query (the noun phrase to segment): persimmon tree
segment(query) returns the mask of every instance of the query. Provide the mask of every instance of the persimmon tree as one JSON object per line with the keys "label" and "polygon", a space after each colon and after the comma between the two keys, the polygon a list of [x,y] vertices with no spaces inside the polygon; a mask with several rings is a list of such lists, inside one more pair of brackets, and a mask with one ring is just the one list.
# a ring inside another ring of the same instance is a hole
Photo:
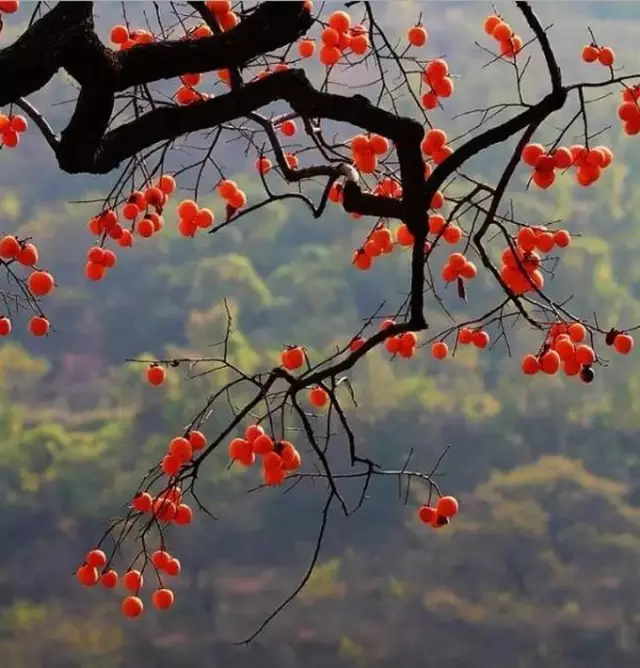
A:
{"label": "persimmon tree", "polygon": [[[170,533],[192,522],[194,510],[212,515],[198,495],[197,476],[214,451],[226,447],[233,466],[258,467],[265,488],[323,480],[327,491],[312,561],[296,589],[245,642],[254,637],[303,588],[318,558],[330,510],[335,506],[348,516],[363,504],[374,475],[425,484],[433,501],[417,509],[418,518],[432,529],[444,529],[458,512],[458,501],[438,487],[434,471],[414,471],[405,460],[390,471],[360,452],[343,403],[353,397],[348,372],[378,345],[394,360],[427,354],[444,361],[463,345],[509,351],[505,322],[536,330],[540,345],[518,361],[524,375],[561,373],[589,384],[605,361],[607,346],[626,356],[634,346],[628,323],[605,327],[550,296],[545,289],[551,266],[571,243],[571,232],[548,222],[524,223],[505,199],[517,170],[529,170],[529,189],[551,189],[556,178],[574,178],[581,187],[595,187],[614,157],[589,124],[589,103],[618,96],[610,116],[629,136],[640,133],[640,75],[621,71],[612,49],[589,34],[589,43],[575,56],[594,66],[594,81],[566,82],[553,50],[552,37],[527,1],[508,5],[503,16],[494,9],[478,29],[480,46],[490,65],[511,69],[517,88],[516,100],[470,111],[479,121],[466,133],[450,138],[443,119],[455,112],[455,79],[445,59],[429,53],[429,27],[418,15],[400,38],[390,37],[369,2],[349,2],[341,9],[314,8],[311,2],[211,2],[147,3],[146,25],[131,25],[123,2],[122,23],[112,26],[107,44],[95,32],[93,2],[37,3],[21,36],[0,51],[0,134],[4,151],[20,150],[21,133],[37,130],[54,154],[60,169],[69,174],[116,174],[112,187],[87,224],[94,241],[86,256],[86,280],[99,281],[116,268],[118,253],[134,253],[137,244],[162,232],[164,224],[175,225],[188,244],[229,226],[252,224],[242,219],[279,201],[300,200],[315,219],[334,206],[361,222],[361,246],[343,254],[354,272],[375,271],[388,254],[405,252],[409,278],[403,299],[374,313],[327,359],[311,359],[303,342],[283,345],[280,365],[255,374],[245,373],[229,355],[232,318],[216,355],[203,359],[141,360],[148,383],[160,387],[168,374],[206,362],[231,377],[188,422],[182,434],[167,434],[167,454],[153,466],[128,503],[125,515],[115,520],[76,572],[82,585],[126,588],[121,611],[132,619],[143,613],[147,579],[153,582],[150,601],[159,610],[171,608],[175,597],[168,584],[182,570]],[[28,327],[34,336],[52,335],[43,300],[56,286],[33,240],[7,235],[0,240],[0,257],[12,290],[5,291],[0,335],[7,336],[23,311],[31,312]],[[59,132],[28,99],[63,70],[79,87],[73,113]],[[495,306],[462,322],[449,313],[446,301],[464,299],[480,272],[488,274],[495,288]],[[261,184],[263,195],[251,201],[241,186],[228,178],[219,159],[225,139],[243,147],[247,179]],[[480,180],[467,169],[470,160],[509,140],[515,141],[494,180]],[[231,405],[237,388],[253,393],[224,427],[210,432],[206,424],[220,402]],[[538,100],[527,100],[522,84],[532,59],[544,65],[549,90]],[[546,145],[535,142],[538,130],[571,104],[576,111]],[[351,470],[334,470],[330,439],[338,430],[346,439]],[[445,309],[451,324],[440,332],[429,328],[428,306]],[[217,214],[197,202],[204,188],[216,188],[222,207]],[[362,483],[356,504],[346,503],[343,484]],[[507,13],[520,14],[527,26],[526,35],[513,32]],[[14,20],[18,1],[0,2],[4,20]],[[173,87],[170,96],[154,87],[164,82]],[[126,545],[132,561],[117,563]],[[349,94],[337,84],[350,80]]]}

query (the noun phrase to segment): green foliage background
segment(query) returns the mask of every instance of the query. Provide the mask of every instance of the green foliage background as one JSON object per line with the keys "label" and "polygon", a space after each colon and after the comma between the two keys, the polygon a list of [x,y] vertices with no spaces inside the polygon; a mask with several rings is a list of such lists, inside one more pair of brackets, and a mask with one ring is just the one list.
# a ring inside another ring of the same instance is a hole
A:
{"label": "green foliage background", "polygon": [[[121,363],[128,357],[203,354],[224,328],[223,298],[228,298],[235,313],[234,357],[247,369],[269,368],[283,343],[304,343],[317,358],[348,339],[379,302],[396,303],[409,269],[406,253],[393,253],[365,275],[354,272],[348,257],[368,227],[333,208],[317,222],[299,205],[276,204],[214,237],[179,239],[170,214],[165,232],[119,255],[118,266],[101,285],[86,284],[81,273],[90,238],[83,228],[92,206],[66,203],[67,199],[88,199],[106,190],[105,181],[62,176],[34,130],[15,153],[2,152],[1,229],[35,236],[43,259],[61,284],[48,310],[57,332],[45,341],[29,341],[19,326],[0,350],[0,638],[3,668],[170,666],[361,666],[422,665],[515,667],[636,666],[640,655],[640,460],[636,443],[640,416],[640,368],[636,357],[614,360],[590,387],[558,378],[523,379],[518,367],[519,355],[539,345],[535,333],[521,327],[508,336],[515,355],[510,359],[502,342],[491,351],[464,350],[443,364],[432,361],[424,348],[414,359],[389,361],[384,353],[373,351],[352,374],[360,409],[350,411],[362,451],[395,468],[415,446],[413,467],[428,469],[449,444],[442,485],[461,497],[462,515],[449,529],[432,533],[415,521],[415,506],[424,499],[416,485],[407,507],[398,499],[396,481],[376,481],[365,506],[348,522],[333,515],[321,562],[300,598],[249,649],[229,645],[249,632],[295,587],[310,558],[323,497],[322,489],[302,486],[284,497],[279,491],[244,492],[257,483],[256,472],[226,471],[224,453],[206,468],[200,493],[221,521],[199,516],[194,526],[173,536],[183,569],[172,614],[151,614],[132,624],[120,620],[118,594],[80,590],[72,576],[75,565],[136,488],[139,479],[222,379],[214,375],[187,382],[174,372],[165,388],[146,387],[140,366]],[[592,124],[613,126],[601,139],[615,150],[616,160],[598,186],[583,192],[565,176],[546,194],[524,192],[525,172],[509,196],[531,222],[563,218],[576,237],[556,271],[553,293],[575,296],[570,308],[581,316],[596,310],[604,327],[640,323],[640,195],[634,187],[640,170],[640,144],[620,134],[613,97],[593,105]],[[430,53],[445,53],[461,79],[447,109],[456,112],[508,99],[514,91],[509,69],[498,64],[476,77],[485,57],[473,46],[487,5],[450,2],[422,7],[431,34]],[[597,75],[576,60],[586,36],[571,26],[589,24],[604,43],[610,43],[630,70],[637,66],[636,41],[640,12],[634,3],[571,3],[539,4],[569,81]],[[482,313],[499,299],[489,279],[479,278],[471,288],[468,312],[447,296],[457,315]],[[250,197],[260,192],[249,165],[229,152],[228,162]],[[407,2],[381,7],[387,26],[421,8]],[[473,167],[486,178],[494,176],[505,146]],[[117,20],[117,5],[100,4],[104,29]],[[435,303],[428,306],[433,332],[448,322]],[[60,83],[35,97],[45,106],[65,87]],[[212,436],[227,416],[221,408],[205,430]],[[545,90],[544,71],[537,69],[530,90]],[[223,214],[214,194],[199,201]],[[456,126],[441,112],[437,121],[448,129]],[[505,14],[519,28],[514,10],[505,5]]]}

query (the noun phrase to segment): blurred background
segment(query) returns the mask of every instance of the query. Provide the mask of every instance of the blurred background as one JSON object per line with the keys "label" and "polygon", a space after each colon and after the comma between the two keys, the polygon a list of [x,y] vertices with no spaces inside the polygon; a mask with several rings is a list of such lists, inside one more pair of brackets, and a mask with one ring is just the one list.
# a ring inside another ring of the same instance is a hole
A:
{"label": "blurred background", "polygon": [[[441,468],[443,491],[459,496],[462,511],[449,528],[435,532],[417,522],[415,511],[426,495],[416,484],[405,506],[395,480],[374,480],[367,502],[348,522],[333,513],[319,563],[303,593],[248,647],[235,647],[296,587],[311,558],[326,492],[319,485],[301,484],[288,495],[277,489],[245,493],[259,482],[257,471],[226,470],[226,452],[210,459],[200,475],[200,495],[220,521],[199,514],[191,527],[174,532],[172,546],[183,567],[172,612],[124,621],[118,592],[82,589],[73,576],[74,569],[135,492],[138,481],[224,379],[219,375],[186,381],[175,371],[161,389],[146,385],[143,366],[123,363],[129,357],[203,356],[225,329],[225,297],[235,314],[234,360],[248,370],[270,368],[284,343],[304,343],[313,359],[348,341],[366,317],[384,300],[393,311],[407,282],[409,259],[400,251],[379,261],[370,273],[355,272],[349,260],[371,225],[332,207],[317,221],[300,205],[277,203],[211,237],[179,238],[171,206],[164,232],[119,253],[118,265],[101,284],[88,284],[83,274],[86,251],[93,241],[85,226],[98,205],[69,203],[104,196],[116,177],[65,176],[34,128],[14,151],[0,150],[0,232],[35,236],[43,266],[53,272],[60,287],[46,303],[56,334],[36,342],[25,333],[27,319],[14,321],[14,333],[0,347],[0,644],[2,668],[104,668],[202,666],[272,668],[431,666],[504,668],[637,666],[640,659],[640,365],[637,355],[613,360],[589,386],[567,378],[523,378],[518,365],[521,355],[539,348],[539,336],[522,325],[509,332],[512,359],[502,341],[492,350],[461,349],[455,358],[437,363],[424,348],[412,360],[390,360],[381,350],[369,354],[351,375],[360,406],[348,411],[362,452],[395,469],[415,447],[411,468],[429,470],[446,447],[452,446]],[[592,129],[610,127],[597,141],[613,149],[616,159],[596,186],[583,190],[566,174],[548,192],[525,193],[527,170],[519,168],[510,195],[523,220],[538,224],[561,218],[575,237],[549,281],[553,295],[573,298],[569,309],[582,318],[597,313],[602,328],[640,324],[640,139],[623,135],[616,113],[618,90],[590,107]],[[436,3],[376,3],[380,24],[401,37],[421,11],[430,35],[427,57],[445,56],[460,79],[444,110],[433,112],[433,122],[453,136],[471,122],[454,114],[515,98],[513,69],[501,62],[488,67],[481,21],[492,10],[488,3],[445,1]],[[565,2],[535,4],[568,81],[603,79],[605,70],[579,60],[591,26],[600,43],[612,46],[626,71],[639,71],[640,2]],[[31,99],[59,130],[69,117],[74,90],[62,76]],[[447,290],[447,303],[457,317],[482,314],[501,300],[494,283],[481,272],[464,304]],[[245,157],[229,143],[216,156],[252,199],[261,196],[252,156]],[[476,174],[491,180],[509,153],[503,145],[473,164]],[[547,90],[547,77],[534,44],[528,89],[533,100]],[[123,16],[120,3],[96,3],[102,36]],[[497,6],[519,34],[530,38],[513,4]],[[432,333],[448,324],[436,302],[426,307]],[[214,192],[204,192],[198,202],[223,218],[223,207]],[[7,20],[0,44],[9,44],[21,30],[17,15]],[[229,416],[221,407],[203,430],[211,438]],[[128,3],[129,18],[141,27],[146,3]],[[555,139],[561,117],[548,122],[539,140]],[[577,126],[566,143],[581,141]],[[29,2],[18,17],[28,21]],[[304,459],[310,448],[298,441]]]}

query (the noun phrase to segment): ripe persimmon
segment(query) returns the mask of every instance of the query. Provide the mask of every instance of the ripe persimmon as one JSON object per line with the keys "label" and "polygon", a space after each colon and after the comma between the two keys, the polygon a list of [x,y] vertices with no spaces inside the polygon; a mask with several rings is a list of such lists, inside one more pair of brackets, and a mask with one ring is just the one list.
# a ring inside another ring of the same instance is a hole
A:
{"label": "ripe persimmon", "polygon": [[100,583],[104,588],[108,589],[112,589],[116,587],[118,582],[118,574],[115,570],[111,569],[104,572],[100,577]]}
{"label": "ripe persimmon", "polygon": [[0,241],[0,258],[7,260],[16,259],[21,251],[21,247],[20,244],[14,236],[10,235],[5,235]]}
{"label": "ripe persimmon", "polygon": [[164,473],[169,476],[173,476],[177,474],[180,470],[182,466],[182,462],[180,458],[174,455],[165,455],[161,462],[161,467]]}
{"label": "ripe persimmon", "polygon": [[12,329],[12,324],[10,319],[3,315],[0,319],[0,336],[7,336],[11,333]]}
{"label": "ripe persimmon", "polygon": [[408,31],[407,36],[409,43],[413,46],[420,47],[427,43],[428,35],[427,31],[422,25],[416,25],[411,27]]}
{"label": "ripe persimmon", "polygon": [[40,337],[45,336],[49,331],[50,327],[50,323],[45,317],[41,316],[33,316],[29,321],[28,327],[30,332],[33,336]]}
{"label": "ripe persimmon", "polygon": [[626,355],[630,353],[633,348],[634,344],[634,340],[630,335],[626,334],[616,334],[613,344],[616,351],[621,354]]}
{"label": "ripe persimmon", "polygon": [[270,468],[262,467],[262,476],[264,483],[270,486],[276,486],[281,484],[285,481],[286,473],[283,468]]}
{"label": "ripe persimmon", "polygon": [[422,505],[418,510],[418,516],[421,521],[425,524],[432,524],[436,518],[438,513],[435,508],[427,505]]}
{"label": "ripe persimmon", "polygon": [[257,435],[256,437],[252,442],[253,452],[258,455],[263,455],[274,450],[274,440],[268,435],[264,433]]}
{"label": "ripe persimmon", "polygon": [[300,346],[295,346],[284,349],[281,354],[281,363],[284,368],[290,371],[298,369],[304,364],[305,358],[304,350]]}
{"label": "ripe persimmon", "polygon": [[98,583],[99,577],[98,572],[96,568],[88,564],[84,564],[77,569],[76,573],[76,577],[79,582],[84,586],[93,586]]}
{"label": "ripe persimmon", "polygon": [[534,375],[539,371],[541,367],[540,363],[538,359],[535,355],[531,354],[526,354],[523,358],[521,363],[521,367],[524,374],[529,375]]}
{"label": "ripe persimmon", "polygon": [[94,567],[98,569],[102,568],[106,565],[107,561],[107,557],[104,551],[99,549],[95,549],[88,552],[85,560],[87,564]]}
{"label": "ripe persimmon", "polygon": [[312,57],[315,51],[315,44],[313,40],[307,39],[303,39],[298,44],[298,52],[301,58],[307,58]]}
{"label": "ripe persimmon", "polygon": [[161,366],[156,364],[152,364],[147,368],[146,373],[146,378],[148,383],[153,386],[157,386],[161,385],[164,381],[166,377],[166,370]]}
{"label": "ripe persimmon", "polygon": [[459,509],[459,505],[457,499],[452,496],[444,496],[437,500],[436,509],[437,514],[447,518],[450,518],[456,515]]}
{"label": "ripe persimmon", "polygon": [[160,588],[153,592],[152,598],[152,602],[155,608],[159,610],[164,610],[168,609],[173,605],[175,598],[174,594],[171,590],[164,588]]}
{"label": "ripe persimmon", "polygon": [[229,443],[228,452],[230,459],[242,461],[247,459],[251,453],[253,455],[253,448],[251,443],[244,439],[240,438],[235,438]]}
{"label": "ripe persimmon", "polygon": [[441,360],[446,358],[448,354],[448,345],[444,342],[441,341],[433,343],[432,348],[432,354],[435,359]]}
{"label": "ripe persimmon", "polygon": [[153,498],[148,492],[144,492],[135,496],[131,504],[133,508],[139,512],[145,513],[150,511],[152,507],[153,502]]}
{"label": "ripe persimmon", "polygon": [[318,407],[322,407],[326,405],[329,399],[327,392],[321,387],[316,387],[311,389],[309,393],[309,397],[310,403],[314,406]]}
{"label": "ripe persimmon", "polygon": [[176,558],[171,558],[167,564],[166,563],[165,572],[166,574],[174,577],[179,575],[181,571],[181,565],[180,561]]}
{"label": "ripe persimmon", "polygon": [[175,456],[183,463],[189,461],[192,457],[193,451],[190,441],[183,437],[175,437],[170,441],[169,448],[169,454]]}
{"label": "ripe persimmon", "polygon": [[142,600],[136,596],[129,596],[124,598],[121,605],[122,612],[125,617],[132,618],[137,618],[143,613],[144,607]]}
{"label": "ripe persimmon", "polygon": [[177,505],[176,512],[174,520],[176,524],[181,525],[187,525],[192,523],[193,517],[193,512],[190,506],[186,504],[182,503]]}
{"label": "ripe persimmon", "polygon": [[38,261],[38,251],[35,245],[31,243],[26,243],[21,249],[17,256],[18,262],[24,266],[28,266],[28,267],[36,265]]}
{"label": "ripe persimmon", "polygon": [[191,430],[188,435],[188,439],[191,445],[193,451],[197,451],[202,450],[206,447],[207,443],[206,437],[201,431],[195,430]]}

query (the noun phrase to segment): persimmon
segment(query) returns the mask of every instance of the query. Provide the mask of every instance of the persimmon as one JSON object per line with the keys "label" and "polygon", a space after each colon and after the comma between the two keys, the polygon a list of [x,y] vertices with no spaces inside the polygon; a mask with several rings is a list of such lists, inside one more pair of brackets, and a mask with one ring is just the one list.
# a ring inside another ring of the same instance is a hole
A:
{"label": "persimmon", "polygon": [[27,131],[28,127],[28,123],[25,117],[21,115],[14,115],[9,120],[9,128],[17,133],[23,133]]}
{"label": "persimmon", "polygon": [[191,444],[185,437],[175,437],[170,441],[169,448],[169,454],[178,458],[182,462],[188,462],[192,457],[193,452]]}
{"label": "persimmon", "polygon": [[296,132],[297,129],[295,121],[291,120],[287,120],[282,123],[279,128],[283,135],[288,136],[293,136]]}
{"label": "persimmon", "polygon": [[231,2],[228,0],[207,0],[206,5],[207,9],[216,15],[224,14],[231,11]]}
{"label": "persimmon", "polygon": [[164,381],[166,377],[166,370],[161,366],[156,364],[152,364],[147,368],[146,373],[146,378],[148,383],[153,386],[157,386],[161,385]]}
{"label": "persimmon", "polygon": [[247,199],[246,195],[242,190],[238,189],[228,200],[229,205],[235,209],[240,209],[247,205]]}
{"label": "persimmon", "polygon": [[629,354],[632,350],[634,345],[634,340],[630,335],[626,334],[616,334],[613,344],[616,351],[620,354],[625,355]]}
{"label": "persimmon", "polygon": [[171,590],[164,588],[160,588],[153,592],[152,597],[152,602],[155,608],[159,610],[164,610],[169,609],[173,605],[175,598],[174,594]]}
{"label": "persimmon", "polygon": [[532,175],[532,180],[538,187],[542,189],[546,189],[550,187],[555,181],[555,173],[552,171],[547,172],[538,170],[535,170]]}
{"label": "persimmon", "polygon": [[241,438],[235,438],[229,443],[228,452],[230,459],[234,460],[245,461],[249,458],[249,455],[253,454],[253,448],[251,443]]}
{"label": "persimmon", "polygon": [[425,69],[425,82],[432,86],[437,82],[448,76],[449,72],[449,67],[445,60],[441,59],[437,59],[428,63]]}
{"label": "persimmon", "polygon": [[583,341],[586,335],[586,329],[583,324],[576,322],[569,324],[568,330],[568,334],[572,341],[576,343],[579,343]]}
{"label": "persimmon", "polygon": [[162,175],[158,181],[158,188],[166,195],[170,195],[175,191],[176,187],[176,182],[173,176],[166,175]]}
{"label": "persimmon", "polygon": [[190,220],[184,219],[180,219],[178,223],[178,229],[182,237],[192,238],[198,230],[198,226],[195,218]]}
{"label": "persimmon", "polygon": [[493,31],[499,23],[503,22],[500,17],[496,15],[490,15],[485,18],[483,24],[483,28],[486,34],[492,36]]}
{"label": "persimmon", "polygon": [[150,511],[152,507],[153,501],[153,497],[147,492],[143,492],[135,496],[132,501],[132,507],[139,512],[145,513]]}
{"label": "persimmon", "polygon": [[12,329],[12,324],[10,319],[3,315],[0,319],[0,336],[7,336],[11,333]]}
{"label": "persimmon", "polygon": [[153,505],[153,513],[159,520],[167,523],[174,520],[177,512],[177,507],[175,503],[167,498],[159,497],[154,500]]}
{"label": "persimmon", "polygon": [[428,224],[429,232],[434,235],[440,234],[444,229],[446,225],[446,219],[438,213],[429,217]]}
{"label": "persimmon", "polygon": [[411,27],[408,31],[407,36],[409,43],[413,46],[420,47],[427,43],[428,37],[428,33],[424,26],[420,25],[416,25]]}
{"label": "persimmon", "polygon": [[84,586],[90,587],[96,585],[99,579],[99,575],[97,570],[95,567],[88,564],[84,564],[77,569],[76,573],[76,577],[79,582]]}
{"label": "persimmon", "polygon": [[284,368],[290,371],[298,369],[304,364],[305,358],[304,350],[298,346],[293,346],[285,349],[281,354],[281,363]]}
{"label": "persimmon", "polygon": [[102,264],[107,268],[112,268],[117,262],[117,257],[114,251],[108,249],[104,249],[103,252]]}
{"label": "persimmon", "polygon": [[[443,207],[445,199],[444,198],[444,194],[439,190],[434,193],[430,203],[430,208],[438,210]],[[443,151],[449,147],[444,147],[434,153],[434,159]]]}
{"label": "persimmon", "polygon": [[193,451],[198,451],[202,450],[206,447],[207,443],[206,437],[201,431],[195,430],[191,430],[188,435],[188,439]]}
{"label": "persimmon", "polygon": [[560,369],[561,361],[559,354],[553,350],[549,350],[540,357],[540,370],[547,375],[554,375]]}
{"label": "persimmon", "polygon": [[118,575],[117,571],[111,569],[104,572],[100,577],[100,583],[104,588],[108,589],[112,589],[116,587],[118,582]]}
{"label": "persimmon", "polygon": [[444,147],[448,140],[448,137],[445,131],[440,129],[431,129],[426,133],[421,145],[422,151],[427,155],[431,155],[436,151]]}
{"label": "persimmon", "polygon": [[21,249],[17,256],[18,262],[24,266],[30,267],[36,265],[38,261],[39,257],[38,251],[35,245],[31,243],[26,243]]}
{"label": "persimmon", "polygon": [[295,471],[301,466],[301,458],[299,453],[293,444],[287,441],[281,441],[280,444],[281,452],[280,456],[282,460],[282,468],[286,471]]}
{"label": "persimmon", "polygon": [[535,355],[531,354],[526,354],[523,358],[521,363],[521,367],[524,374],[529,375],[533,375],[537,373],[541,368],[540,363],[538,359]]}
{"label": "persimmon", "polygon": [[437,500],[436,507],[435,507],[437,514],[447,518],[450,518],[456,515],[459,509],[459,505],[457,499],[452,496],[444,496]]}
{"label": "persimmon", "polygon": [[446,98],[450,97],[454,91],[454,85],[453,80],[449,77],[444,77],[436,80],[431,83],[433,92],[439,97]]}
{"label": "persimmon", "polygon": [[477,268],[475,264],[471,261],[467,261],[460,271],[460,276],[466,280],[470,280],[474,279],[477,275]]}
{"label": "persimmon", "polygon": [[181,571],[181,565],[180,561],[176,558],[171,558],[166,565],[164,570],[167,575],[175,577],[179,575]]}
{"label": "persimmon", "polygon": [[328,67],[335,65],[340,59],[342,55],[339,49],[335,46],[330,46],[324,45],[320,50],[320,62],[324,65]]}
{"label": "persimmon", "polygon": [[49,331],[50,327],[50,323],[45,317],[41,316],[34,316],[30,319],[28,327],[30,332],[33,336],[40,337],[45,336]]}
{"label": "persimmon", "polygon": [[213,213],[210,209],[206,208],[201,208],[198,212],[195,218],[195,222],[197,226],[202,229],[206,229],[212,226],[215,221],[215,217]]}
{"label": "persimmon", "polygon": [[252,447],[254,453],[258,455],[263,455],[274,450],[274,442],[272,438],[268,435],[264,433],[260,433],[251,443]]}
{"label": "persimmon", "polygon": [[582,59],[585,63],[590,63],[594,62],[598,59],[599,51],[598,47],[594,45],[587,45],[583,47],[581,55]]}
{"label": "persimmon", "polygon": [[270,486],[275,486],[279,485],[283,483],[286,477],[286,471],[282,468],[270,468],[262,467],[262,476],[264,483]]}
{"label": "persimmon", "polygon": [[151,554],[151,561],[154,567],[159,570],[164,570],[171,557],[170,553],[165,550],[157,550]]}
{"label": "persimmon", "polygon": [[490,335],[485,331],[481,330],[474,333],[472,342],[474,346],[481,349],[486,348],[490,341]]}
{"label": "persimmon", "polygon": [[351,352],[355,352],[360,349],[365,342],[363,338],[359,336],[353,339],[349,344],[349,348]]}
{"label": "persimmon", "polygon": [[436,518],[438,513],[435,508],[427,505],[422,505],[418,510],[418,516],[421,521],[425,524],[432,524]]}
{"label": "persimmon", "polygon": [[177,474],[180,470],[182,466],[182,462],[180,458],[175,455],[169,454],[164,456],[161,462],[161,467],[164,473],[169,476],[173,476]]}
{"label": "persimmon", "polygon": [[396,239],[399,244],[403,246],[410,246],[414,243],[414,238],[408,228],[406,224],[402,223],[398,228],[396,232]]}
{"label": "persimmon", "polygon": [[383,155],[387,153],[390,148],[390,144],[387,138],[377,134],[372,134],[369,139],[369,146],[373,153],[377,155]]}
{"label": "persimmon", "polygon": [[421,97],[421,103],[424,108],[428,110],[434,110],[438,105],[438,97],[432,92],[430,91],[425,93]]}
{"label": "persimmon", "polygon": [[275,450],[265,453],[263,457],[263,467],[266,469],[275,469],[282,468],[283,464],[283,459]]}
{"label": "persimmon", "polygon": [[175,518],[174,520],[177,525],[187,525],[192,523],[193,517],[193,512],[191,508],[186,504],[182,503],[177,505]]}
{"label": "persimmon", "polygon": [[589,345],[581,344],[576,347],[576,351],[575,355],[578,362],[583,365],[589,365],[593,364],[596,360],[596,356],[594,351]]}
{"label": "persimmon", "polygon": [[326,405],[329,399],[327,392],[323,388],[319,387],[315,387],[310,390],[309,395],[309,400],[312,405],[318,407],[322,407]]}
{"label": "persimmon", "polygon": [[95,549],[88,552],[86,556],[85,560],[87,564],[94,567],[98,569],[102,568],[106,565],[107,561],[107,557],[104,551],[99,549]]}
{"label": "persimmon", "polygon": [[265,157],[262,157],[258,159],[254,163],[256,171],[261,174],[265,174],[269,172],[272,168],[272,161]]}
{"label": "persimmon", "polygon": [[609,47],[604,47],[600,49],[597,55],[598,62],[603,65],[608,67],[612,67],[615,61],[615,52]]}
{"label": "persimmon", "polygon": [[522,161],[526,164],[530,166],[535,166],[538,159],[542,157],[545,153],[544,147],[540,144],[534,143],[529,143],[522,148],[521,155]]}
{"label": "persimmon", "polygon": [[315,44],[313,40],[307,39],[303,39],[298,44],[298,52],[301,58],[308,58],[312,57],[315,51]]}
{"label": "persimmon", "polygon": [[0,241],[0,258],[7,260],[16,259],[21,251],[21,247],[20,244],[14,236],[10,235],[5,235]]}
{"label": "persimmon", "polygon": [[351,41],[350,47],[353,53],[357,55],[364,55],[368,50],[370,45],[368,36],[365,34],[358,34],[353,37]]}
{"label": "persimmon", "polygon": [[441,341],[433,343],[432,348],[432,356],[436,359],[441,360],[446,358],[448,354],[448,345],[444,342]]}
{"label": "persimmon", "polygon": [[443,236],[444,240],[448,243],[452,245],[459,243],[462,238],[462,232],[461,228],[454,224],[450,224],[444,229]]}
{"label": "persimmon", "polygon": [[502,42],[510,39],[513,35],[513,31],[510,25],[503,21],[501,21],[495,25],[491,34],[497,41]]}
{"label": "persimmon", "polygon": [[136,223],[136,233],[143,238],[147,238],[151,237],[154,233],[155,229],[152,221],[148,218],[143,218]]}
{"label": "persimmon", "polygon": [[135,596],[129,596],[124,598],[121,605],[121,609],[124,616],[130,618],[137,618],[142,614],[144,609],[144,605],[142,601],[139,597]]}
{"label": "persimmon", "polygon": [[351,25],[351,19],[349,14],[344,11],[339,10],[333,12],[328,19],[328,23],[331,28],[335,30],[339,33],[343,33],[348,31]]}

